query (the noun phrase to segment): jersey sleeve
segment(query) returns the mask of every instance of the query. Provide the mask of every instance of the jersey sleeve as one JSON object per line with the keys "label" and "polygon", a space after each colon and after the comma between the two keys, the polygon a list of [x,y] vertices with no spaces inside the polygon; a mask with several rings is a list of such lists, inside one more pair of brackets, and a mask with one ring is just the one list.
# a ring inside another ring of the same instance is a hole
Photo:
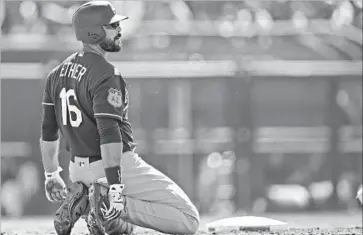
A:
{"label": "jersey sleeve", "polygon": [[51,83],[51,75],[48,75],[45,86],[43,94],[42,103],[42,108],[41,129],[41,135],[43,140],[46,141],[53,141],[58,139],[59,138],[58,133],[58,128],[53,101],[51,97],[51,93],[50,89]]}
{"label": "jersey sleeve", "polygon": [[95,118],[99,117],[103,117],[114,118],[122,121],[124,101],[123,96],[124,92],[123,92],[125,88],[121,77],[116,75],[113,75],[106,78],[94,89],[93,96],[93,109]]}
{"label": "jersey sleeve", "polygon": [[42,105],[49,106],[54,106],[54,103],[51,97],[50,85],[51,81],[51,75],[50,73],[46,79],[46,82],[45,87],[43,92]]}

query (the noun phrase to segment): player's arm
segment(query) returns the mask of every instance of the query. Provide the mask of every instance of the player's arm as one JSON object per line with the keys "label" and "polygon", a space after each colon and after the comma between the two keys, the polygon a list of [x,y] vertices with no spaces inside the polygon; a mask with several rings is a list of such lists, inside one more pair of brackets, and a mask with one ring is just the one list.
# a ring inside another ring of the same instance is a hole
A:
{"label": "player's arm", "polygon": [[44,168],[45,172],[53,172],[57,170],[59,166],[58,158],[59,148],[59,143],[58,128],[54,106],[54,104],[50,94],[50,90],[51,76],[48,76],[43,94],[42,105],[41,131],[40,146]]}
{"label": "player's arm", "polygon": [[46,172],[54,172],[58,170],[59,168],[59,163],[58,159],[59,151],[59,138],[54,139],[56,140],[51,140],[52,138],[48,139],[44,137],[44,136],[48,135],[43,133],[49,133],[53,131],[42,125],[42,136],[43,136],[40,141],[40,145],[41,149],[42,159],[44,170]]}
{"label": "player's arm", "polygon": [[112,118],[101,117],[97,117],[96,120],[99,133],[100,137],[100,142],[101,154],[104,166],[106,177],[109,185],[116,184],[121,184],[122,179],[121,178],[121,169],[122,147],[123,149],[122,140],[122,136],[120,131],[119,120]]}
{"label": "player's arm", "polygon": [[124,89],[122,85],[121,77],[114,75],[102,80],[100,84],[94,89],[93,96],[93,109],[96,120],[100,138],[100,145],[102,158],[104,165],[105,174],[109,185],[109,189],[108,194],[110,202],[110,207],[106,214],[108,219],[116,218],[121,214],[124,208],[124,198],[122,194],[124,187],[122,180],[121,162],[123,149],[121,132],[119,124],[122,120],[123,106],[121,89]]}
{"label": "player's arm", "polygon": [[109,184],[121,184],[121,167],[122,151],[123,147],[122,142],[122,137],[119,124],[122,119],[123,108],[122,95],[121,89],[123,89],[121,79],[119,76],[113,75],[102,80],[95,88],[93,92],[93,106],[94,116],[95,116],[100,137],[100,145],[102,158],[104,165],[106,177]]}
{"label": "player's arm", "polygon": [[64,182],[58,173],[62,170],[59,166],[58,156],[59,154],[59,143],[58,128],[54,106],[54,104],[51,98],[50,93],[49,84],[50,86],[50,77],[48,77],[47,80],[43,95],[42,106],[41,131],[40,147],[41,151],[43,165],[45,173],[45,187],[46,195],[49,201],[53,202],[57,202],[62,200],[65,196],[66,191],[65,188],[66,187]]}

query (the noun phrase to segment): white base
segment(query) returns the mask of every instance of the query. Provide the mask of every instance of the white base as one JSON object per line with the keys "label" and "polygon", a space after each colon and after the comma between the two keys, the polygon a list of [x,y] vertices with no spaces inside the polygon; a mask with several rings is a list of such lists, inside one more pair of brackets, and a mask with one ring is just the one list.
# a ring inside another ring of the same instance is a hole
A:
{"label": "white base", "polygon": [[361,205],[363,200],[362,195],[363,194],[362,191],[363,190],[362,186],[361,186],[357,193],[357,197],[356,195],[357,199],[360,201]]}
{"label": "white base", "polygon": [[283,231],[288,230],[288,223],[264,217],[246,216],[241,217],[232,217],[214,221],[206,224],[207,231],[210,233],[226,232],[239,231]]}

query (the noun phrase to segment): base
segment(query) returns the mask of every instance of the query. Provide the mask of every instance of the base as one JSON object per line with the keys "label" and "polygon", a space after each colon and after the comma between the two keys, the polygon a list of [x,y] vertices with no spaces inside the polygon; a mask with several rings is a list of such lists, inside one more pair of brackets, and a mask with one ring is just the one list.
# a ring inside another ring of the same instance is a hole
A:
{"label": "base", "polygon": [[288,230],[288,223],[264,217],[246,216],[241,217],[232,217],[214,221],[206,224],[207,232],[213,234],[221,232],[223,233],[227,232],[250,231],[284,231]]}

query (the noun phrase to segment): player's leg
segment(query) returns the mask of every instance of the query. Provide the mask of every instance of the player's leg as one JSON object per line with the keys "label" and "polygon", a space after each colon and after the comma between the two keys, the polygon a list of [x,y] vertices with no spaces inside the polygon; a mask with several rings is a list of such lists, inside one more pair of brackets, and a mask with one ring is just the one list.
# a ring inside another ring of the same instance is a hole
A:
{"label": "player's leg", "polygon": [[[105,176],[104,169],[102,161],[98,161],[93,163],[90,163],[88,158],[75,157],[73,161],[70,162],[69,173],[70,171],[70,179],[73,183],[74,181],[81,182],[88,187],[89,191],[88,197],[90,206],[89,205],[89,210],[85,216],[85,218],[89,232],[93,235],[103,235],[106,233],[111,235],[118,234],[131,234],[134,228],[134,225],[123,221],[121,219],[108,224],[106,230],[96,215],[95,208],[96,203],[99,202],[101,195],[107,195],[108,186],[99,187],[95,187],[95,182],[99,179]],[[89,166],[93,166],[92,168]]]}
{"label": "player's leg", "polygon": [[69,168],[71,184],[68,189],[66,198],[55,214],[54,220],[54,224],[57,234],[69,234],[74,225],[82,215],[87,215],[89,210],[88,187],[91,185],[92,181],[93,174],[89,167],[89,163],[87,158],[76,158],[70,162]]}
{"label": "player's leg", "polygon": [[[104,229],[95,216],[94,212],[92,210],[93,207],[91,198],[95,198],[92,194],[92,184],[96,179],[104,176],[104,174],[101,170],[100,173],[91,170],[90,165],[89,158],[74,157],[74,159],[70,162],[69,169],[69,177],[72,182],[82,182],[88,189],[89,194],[86,195],[86,197],[89,202],[89,206],[87,211],[82,216],[85,220],[90,234],[95,235],[104,235],[105,233]],[[98,161],[101,163],[103,161]]]}
{"label": "player's leg", "polygon": [[107,202],[106,197],[108,200],[108,184],[105,182],[102,183],[93,183],[89,189],[90,193],[89,195],[90,203],[90,212],[88,218],[87,226],[91,234],[96,235],[102,235],[106,233],[110,235],[127,234],[132,234],[135,227],[133,224],[123,221],[120,217],[112,220],[104,219],[102,214],[101,207],[102,203]]}
{"label": "player's leg", "polygon": [[199,227],[199,213],[189,198],[181,188],[167,176],[147,163],[136,154],[131,154],[124,157],[123,166],[124,171],[123,176],[125,185],[126,205],[128,211],[128,215],[125,221],[129,221],[138,225],[154,229],[166,233],[195,233]]}
{"label": "player's leg", "polygon": [[75,224],[81,216],[83,214],[87,213],[89,201],[88,203],[88,191],[87,187],[83,184],[79,182],[75,182],[70,185],[67,190],[67,194],[65,199],[62,204],[57,210],[55,214],[54,221],[54,226],[56,231],[58,235],[67,235],[71,233],[71,231]]}
{"label": "player's leg", "polygon": [[[199,226],[199,213],[188,197],[181,188],[168,177],[141,159],[137,154],[131,153],[127,153],[123,155],[122,166],[122,178],[125,185],[124,193],[126,201],[125,213],[122,217],[123,221],[129,222],[145,228],[149,228],[166,233],[182,234],[195,233]],[[100,175],[103,170],[102,163],[97,162],[93,166],[91,163],[91,168],[96,175]],[[105,178],[102,179],[106,182]]]}

